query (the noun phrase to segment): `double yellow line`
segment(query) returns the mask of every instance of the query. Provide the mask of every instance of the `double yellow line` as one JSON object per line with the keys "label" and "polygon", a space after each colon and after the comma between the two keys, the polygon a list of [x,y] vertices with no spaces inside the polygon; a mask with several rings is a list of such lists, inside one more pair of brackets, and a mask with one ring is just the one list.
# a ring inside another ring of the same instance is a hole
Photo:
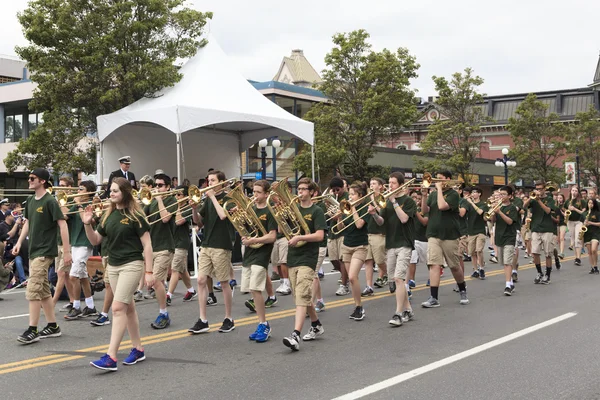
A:
{"label": "double yellow line", "polygon": [[[0,364],[0,375],[21,371],[34,368],[86,358],[88,354],[82,355],[69,355],[55,354],[53,355],[43,356],[4,364]],[[165,342],[192,336],[186,329],[176,331],[142,337],[142,345],[146,345]],[[295,316],[295,308],[293,308],[267,314],[267,320],[271,321],[288,317]],[[352,297],[340,300],[332,301],[327,303],[327,309],[341,307],[354,304]],[[76,350],[75,353],[87,353],[91,352],[106,353],[108,349],[108,345],[102,345]],[[258,323],[258,317],[252,316],[236,320],[236,327],[251,325]],[[393,296],[389,291],[383,291],[362,299],[363,302],[381,299],[382,298]],[[486,277],[491,277],[504,274],[503,269],[489,271]],[[450,285],[455,283],[454,278],[440,281],[440,286]],[[121,342],[121,347],[126,349],[132,345],[131,340]],[[413,292],[427,289],[427,285],[419,285],[412,289]],[[518,268],[522,270],[534,268],[534,264],[528,264]],[[569,261],[576,257],[567,257],[562,261]],[[474,279],[465,276],[465,281],[469,281]],[[216,331],[218,329],[213,327],[210,332]]]}

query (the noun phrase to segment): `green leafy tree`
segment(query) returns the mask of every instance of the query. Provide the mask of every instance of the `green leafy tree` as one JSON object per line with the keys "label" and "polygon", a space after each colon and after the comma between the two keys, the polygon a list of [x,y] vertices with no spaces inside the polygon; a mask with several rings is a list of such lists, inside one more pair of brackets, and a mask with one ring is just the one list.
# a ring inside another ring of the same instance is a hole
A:
{"label": "green leafy tree", "polygon": [[567,127],[560,122],[559,116],[555,113],[548,114],[548,105],[537,99],[536,94],[529,94],[516,110],[516,116],[510,118],[506,129],[510,132],[514,147],[509,151],[509,156],[515,160],[517,165],[510,170],[512,179],[530,178],[535,180],[540,179],[560,184],[565,181],[564,169],[559,165],[559,161],[566,155],[564,141],[568,131]]}
{"label": "green leafy tree", "polygon": [[[579,163],[580,175],[582,186],[587,186],[592,182],[596,187],[600,186],[600,113],[591,105],[588,111],[578,113],[576,116],[577,123],[570,126],[566,138],[566,146],[568,153],[572,155],[577,152],[579,155]],[[573,160],[574,156],[569,158]]]}
{"label": "green leafy tree", "polygon": [[[315,123],[315,140],[317,161],[321,169],[331,170],[338,168],[346,175],[356,179],[365,180],[370,178],[368,161],[374,154],[373,147],[379,143],[389,141],[403,129],[409,127],[416,117],[415,91],[409,88],[411,78],[415,78],[419,67],[414,56],[410,55],[407,49],[401,48],[394,52],[384,49],[379,52],[371,51],[371,46],[367,41],[369,34],[364,30],[358,30],[353,32],[333,35],[334,48],[324,57],[327,69],[323,71],[323,82],[317,87],[328,97],[328,102],[315,104],[304,118]],[[310,175],[310,153],[310,147],[306,146],[303,152],[295,160],[295,168]]]}
{"label": "green leafy tree", "polygon": [[212,16],[211,12],[204,13],[188,8],[184,0],[32,0],[18,17],[29,45],[16,48],[17,54],[28,63],[32,80],[39,85],[29,106],[32,112],[44,112],[44,120],[4,161],[10,172],[21,166],[30,169],[51,164],[56,171],[68,172],[79,170],[90,173],[95,170],[95,153],[96,141],[85,139],[97,133],[96,117],[122,108],[144,97],[151,97],[162,88],[172,86],[182,78],[176,63],[178,59],[192,57],[205,42],[201,37],[205,24]]}
{"label": "green leafy tree", "polygon": [[445,118],[438,118],[430,127],[427,134],[421,144],[421,148],[423,152],[434,154],[434,160],[422,161],[416,160],[417,168],[426,171],[435,171],[440,168],[447,168],[463,178],[465,182],[469,182],[473,173],[473,165],[480,151],[482,139],[479,133],[483,123],[491,120],[485,114],[481,105],[485,95],[479,92],[479,88],[485,80],[478,76],[474,76],[471,68],[465,68],[464,73],[454,73],[450,81],[443,77],[433,76],[436,90],[439,96],[436,101],[436,105]]}

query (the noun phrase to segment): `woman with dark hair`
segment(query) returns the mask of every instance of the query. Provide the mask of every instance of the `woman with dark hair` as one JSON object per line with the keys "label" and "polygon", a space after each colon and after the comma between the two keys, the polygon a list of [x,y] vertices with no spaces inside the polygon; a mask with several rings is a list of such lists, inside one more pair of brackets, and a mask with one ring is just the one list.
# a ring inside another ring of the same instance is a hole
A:
{"label": "woman with dark hair", "polygon": [[567,225],[565,215],[565,197],[563,193],[558,193],[557,198],[557,205],[559,221],[558,226],[557,235],[559,247],[559,256],[562,260],[564,257],[565,236],[567,229]]}
{"label": "woman with dark hair", "polygon": [[583,242],[587,248],[591,267],[590,274],[600,274],[597,264],[598,260],[598,247],[600,239],[600,209],[597,202],[590,198],[587,202],[587,209],[581,216],[581,221],[583,222],[583,226],[587,228],[587,230],[584,234],[583,238]]}
{"label": "woman with dark hair", "polygon": [[575,260],[575,265],[581,265],[581,254],[582,244],[579,238],[579,233],[582,226],[581,218],[586,208],[586,202],[583,198],[577,186],[573,186],[570,190],[570,195],[568,200],[566,201],[565,206],[566,210],[570,211],[570,215],[567,219],[567,225],[570,236],[570,250],[575,250],[576,259]]}
{"label": "woman with dark hair", "polygon": [[92,245],[98,245],[103,242],[107,249],[109,278],[114,294],[114,299],[112,304],[113,316],[113,322],[110,342],[108,352],[98,360],[89,363],[94,367],[105,370],[117,371],[117,353],[126,328],[127,329],[133,345],[130,355],[122,362],[127,365],[132,365],[145,359],[144,350],[141,343],[138,316],[133,299],[133,295],[144,270],[147,287],[154,286],[152,248],[149,231],[149,225],[139,205],[133,197],[131,184],[125,179],[119,177],[112,181],[110,189],[110,208],[102,215],[96,232],[92,227],[93,214],[94,210],[92,206],[88,206],[82,216],[86,234]]}

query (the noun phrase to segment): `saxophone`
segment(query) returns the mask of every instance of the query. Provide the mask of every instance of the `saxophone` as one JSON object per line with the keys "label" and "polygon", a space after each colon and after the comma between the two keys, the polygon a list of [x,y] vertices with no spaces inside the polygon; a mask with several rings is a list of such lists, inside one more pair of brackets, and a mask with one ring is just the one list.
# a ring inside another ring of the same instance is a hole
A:
{"label": "saxophone", "polygon": [[[587,225],[586,227],[585,225],[581,227],[579,234],[579,239],[581,242],[584,238],[585,233],[588,231]],[[589,219],[591,214],[591,210],[589,210],[584,221],[585,224],[585,221],[589,221]]]}

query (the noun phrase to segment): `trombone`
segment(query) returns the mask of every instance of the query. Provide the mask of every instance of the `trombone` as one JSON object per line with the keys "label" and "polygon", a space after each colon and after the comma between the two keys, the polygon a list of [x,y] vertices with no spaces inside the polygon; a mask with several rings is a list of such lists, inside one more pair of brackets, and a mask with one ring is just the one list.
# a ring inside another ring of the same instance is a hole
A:
{"label": "trombone", "polygon": [[[179,205],[181,203],[191,200],[196,203],[200,201],[202,197],[200,190],[196,185],[190,185],[188,189],[188,195],[182,199],[177,200],[175,204]],[[158,193],[162,195],[171,194],[175,194],[183,191],[183,189],[178,189],[167,192]],[[155,212],[148,215],[147,218],[160,213],[160,210]],[[172,208],[174,205],[170,205],[165,208]],[[157,196],[153,194],[153,197],[157,197]],[[183,206],[182,209],[183,211]]]}
{"label": "trombone", "polygon": [[[371,191],[364,196],[356,200],[351,202],[347,200],[342,200],[340,203],[340,211],[330,219],[334,218],[343,213],[345,216],[340,222],[344,223],[345,227],[336,231],[337,224],[334,224],[331,228],[331,232],[336,235],[342,232],[350,227],[354,223],[353,219],[347,226],[344,222],[350,218],[353,218],[353,214],[352,210],[357,204],[361,204],[364,200],[368,198],[375,193],[372,189]],[[356,208],[356,212],[359,218],[364,218],[368,213],[368,207],[373,204],[373,200],[369,199],[366,203],[357,209]],[[361,211],[367,207],[367,211],[361,214]]]}
{"label": "trombone", "polygon": [[445,179],[433,178],[431,173],[425,172],[422,179],[422,188],[428,188],[432,185],[438,182],[442,182],[442,190],[446,189],[462,183],[459,179]]}
{"label": "trombone", "polygon": [[71,206],[77,204],[74,202],[69,202],[69,198],[74,198],[86,196],[91,195],[99,195],[99,193],[103,193],[105,191],[103,190],[98,190],[94,192],[88,192],[77,194],[72,194],[68,195],[63,191],[59,191],[56,196],[58,202],[61,207]]}

